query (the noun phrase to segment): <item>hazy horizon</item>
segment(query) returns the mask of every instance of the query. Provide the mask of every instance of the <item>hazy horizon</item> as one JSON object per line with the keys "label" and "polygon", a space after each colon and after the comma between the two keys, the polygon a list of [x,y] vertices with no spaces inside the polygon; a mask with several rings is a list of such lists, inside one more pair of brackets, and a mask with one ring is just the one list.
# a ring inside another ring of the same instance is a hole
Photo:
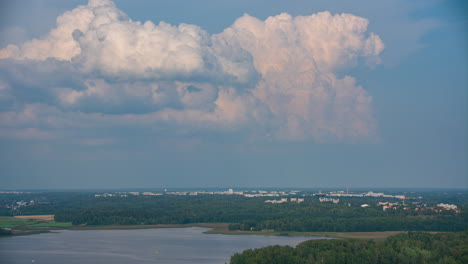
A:
{"label": "hazy horizon", "polygon": [[[321,190],[326,191],[346,191],[346,187],[290,187],[264,187],[258,186],[260,187],[132,187],[127,188],[123,187],[119,188],[107,188],[103,187],[83,188],[65,188],[37,189],[0,189],[0,192],[9,192],[7,191],[16,192],[26,192],[30,191],[35,192],[87,192],[108,191],[112,192],[127,191],[137,191],[141,192],[148,191],[160,192],[195,191],[225,191],[229,189],[236,191],[277,190],[286,190],[313,191],[317,191]],[[468,188],[462,187],[445,188],[429,187],[425,188],[417,187],[361,187],[348,187],[348,191],[351,193],[355,192],[370,191],[389,191],[393,192],[406,191],[415,192],[450,191],[468,191]]]}

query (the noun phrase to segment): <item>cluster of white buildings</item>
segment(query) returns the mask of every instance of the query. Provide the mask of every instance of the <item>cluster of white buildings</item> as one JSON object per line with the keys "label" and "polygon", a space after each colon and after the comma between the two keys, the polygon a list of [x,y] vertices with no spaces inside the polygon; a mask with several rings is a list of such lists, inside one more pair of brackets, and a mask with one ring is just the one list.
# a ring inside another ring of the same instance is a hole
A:
{"label": "cluster of white buildings", "polygon": [[[288,198],[282,198],[279,200],[266,200],[265,203],[270,203],[277,204],[284,203],[288,202]],[[289,201],[292,202],[300,203],[304,202],[304,198],[290,198]]]}
{"label": "cluster of white buildings", "polygon": [[288,199],[287,198],[283,198],[279,200],[266,200],[265,203],[269,203],[276,204],[284,203],[288,202]]}
{"label": "cluster of white buildings", "polygon": [[403,199],[407,198],[403,195],[390,195],[382,193],[375,193],[371,191],[370,191],[366,193],[355,194],[342,191],[338,191],[336,192],[331,192],[326,196],[339,197],[379,197],[392,198]]}
{"label": "cluster of white buildings", "polygon": [[[385,211],[392,208],[396,210],[399,207],[396,207],[400,204],[396,202],[397,203],[384,202],[380,202],[376,205],[378,206],[382,206],[383,210]],[[371,207],[371,205],[367,204],[361,204],[360,207],[364,208]]]}
{"label": "cluster of white buildings", "polygon": [[382,193],[375,193],[371,191],[363,195],[365,196],[374,197],[378,197],[393,198],[404,199],[406,198],[405,195],[390,195]]}
{"label": "cluster of white buildings", "polygon": [[21,200],[23,201],[16,201],[10,204],[1,205],[0,207],[8,208],[9,209],[16,210],[21,207],[30,206],[35,205],[37,203],[33,200],[29,201],[25,201]]}
{"label": "cluster of white buildings", "polygon": [[335,199],[331,198],[320,197],[319,200],[321,202],[332,202],[336,204],[337,204],[341,201],[339,199]]}
{"label": "cluster of white buildings", "polygon": [[[420,202],[416,202],[412,203],[414,205],[412,206],[416,205],[416,207],[405,206],[405,203],[401,204],[397,202],[391,203],[393,202],[379,202],[376,206],[381,206],[384,211],[391,209],[395,210],[399,208],[401,208],[404,210],[408,210],[413,209],[416,211],[425,211],[425,210],[437,212],[441,212],[442,210],[443,209],[448,210],[452,210],[458,213],[460,212],[460,209],[455,205],[451,204],[447,204],[441,203],[436,206],[440,208],[427,206],[424,204]],[[370,207],[370,205],[366,204],[364,204],[360,206],[363,207]]]}
{"label": "cluster of white buildings", "polygon": [[441,207],[446,210],[452,210],[457,211],[457,209],[458,209],[456,205],[451,204],[447,204],[441,203],[436,206]]}
{"label": "cluster of white buildings", "polygon": [[379,206],[383,206],[382,208],[385,212],[388,209],[392,209],[390,208],[396,209],[399,204],[398,202],[393,203],[389,202],[380,202],[376,205]]}
{"label": "cluster of white buildings", "polygon": [[256,191],[244,192],[243,195],[245,197],[253,198],[254,197],[275,197],[291,195],[296,195],[301,191],[287,191],[289,192],[283,191],[269,191],[271,192],[265,191],[263,191],[259,190],[261,191]]}
{"label": "cluster of white buildings", "polygon": [[251,198],[258,197],[279,197],[280,195],[281,194],[271,193],[262,194],[258,193],[246,193],[242,195],[245,197]]}
{"label": "cluster of white buildings", "polygon": [[194,196],[199,195],[242,195],[245,197],[253,198],[254,197],[275,197],[292,195],[296,195],[301,191],[265,191],[261,190],[245,191],[234,191],[233,189],[229,189],[226,191],[169,191],[165,190],[164,192],[119,192],[113,193],[95,194],[95,197],[125,197],[129,195],[140,195],[157,196],[166,194],[171,195],[190,195]]}
{"label": "cluster of white buildings", "polygon": [[[138,192],[115,192],[113,193],[109,193],[95,194],[94,197],[128,197],[130,195],[140,195],[140,193]],[[147,193],[146,195],[148,195]]]}
{"label": "cluster of white buildings", "polygon": [[142,195],[146,195],[155,196],[163,195],[163,193],[159,193],[147,192],[143,192]]}
{"label": "cluster of white buildings", "polygon": [[[242,195],[245,193],[241,191],[234,191],[233,189],[229,189],[226,191],[194,191],[188,192],[184,191],[178,192],[171,192],[165,191],[165,194],[174,195],[190,195],[194,196],[199,195]],[[161,193],[157,195],[161,195],[164,193]]]}
{"label": "cluster of white buildings", "polygon": [[304,202],[304,198],[290,198],[290,201],[293,202],[301,203]]}
{"label": "cluster of white buildings", "polygon": [[94,197],[128,197],[128,195],[127,194],[117,193],[104,193],[102,194],[95,194]]}
{"label": "cluster of white buildings", "polygon": [[[293,202],[300,203],[304,202],[304,198],[281,198],[285,196],[290,196],[299,195],[300,191],[266,191],[262,190],[242,191],[234,191],[232,188],[225,191],[168,191],[165,188],[164,192],[119,192],[111,193],[95,194],[95,197],[127,197],[130,195],[135,195],[158,196],[166,194],[169,195],[190,195],[194,196],[199,195],[240,195],[251,198],[258,197],[279,197],[279,200],[266,200],[265,203],[279,204],[288,202]],[[331,202],[335,204],[339,203],[340,199],[333,197],[361,197],[392,198],[403,199],[403,206],[405,206],[405,199],[409,199],[403,195],[390,195],[379,192],[376,193],[371,191],[364,193],[355,194],[342,191],[338,191],[327,193],[320,191],[319,193],[314,195],[319,197],[319,202]],[[415,210],[431,210],[439,213],[442,209],[460,212],[456,205],[440,203],[436,206],[440,208],[422,206],[419,202]],[[401,208],[399,202],[379,202],[376,206],[382,206],[383,211],[384,210]],[[365,208],[371,206],[368,204],[362,204],[361,207]],[[413,207],[405,207],[402,209],[408,210]],[[15,206],[24,206],[22,203]],[[302,194],[302,196],[306,196],[308,194]]]}

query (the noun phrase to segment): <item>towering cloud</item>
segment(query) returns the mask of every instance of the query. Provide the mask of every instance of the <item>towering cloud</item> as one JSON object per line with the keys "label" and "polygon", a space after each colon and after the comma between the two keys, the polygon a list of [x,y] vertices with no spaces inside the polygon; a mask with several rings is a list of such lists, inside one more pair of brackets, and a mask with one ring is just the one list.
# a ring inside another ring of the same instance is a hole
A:
{"label": "towering cloud", "polygon": [[240,18],[221,34],[213,37],[219,45],[225,46],[238,45],[252,55],[255,68],[263,76],[252,93],[259,101],[266,105],[280,123],[276,135],[287,138],[305,139],[311,136],[319,140],[332,137],[339,138],[368,136],[373,134],[375,127],[371,113],[371,98],[362,88],[355,85],[355,80],[348,76],[338,79],[334,73],[336,70],[354,66],[360,57],[376,61],[377,56],[383,49],[383,43],[375,34],[366,35],[368,20],[347,14],[332,16],[328,11],[308,16],[293,17],[284,13],[263,21],[247,15]]}
{"label": "towering cloud", "polygon": [[[0,50],[0,73],[2,98],[16,101],[14,110],[0,113],[0,120],[8,121],[3,126],[15,127],[14,116],[21,118],[26,109],[47,110],[47,114],[36,114],[43,118],[52,119],[50,115],[70,116],[71,122],[79,116],[79,122],[93,122],[98,118],[105,122],[118,119],[121,124],[158,126],[170,123],[189,128],[194,126],[208,130],[253,131],[280,139],[294,140],[341,141],[374,137],[376,128],[371,105],[372,99],[353,77],[336,75],[361,63],[378,63],[383,44],[377,35],[367,32],[368,20],[348,14],[333,15],[327,12],[304,16],[293,17],[284,13],[262,21],[246,14],[220,34],[211,35],[197,26],[185,24],[174,26],[161,22],[157,25],[150,21],[144,23],[133,21],[109,0],[90,0],[88,4],[66,12],[57,18],[57,26],[41,39],[34,39],[17,46],[10,45]],[[51,125],[45,120],[36,120],[45,129]],[[31,94],[41,94],[32,100]],[[33,81],[24,76],[34,76]],[[72,126],[65,122],[62,126]]]}

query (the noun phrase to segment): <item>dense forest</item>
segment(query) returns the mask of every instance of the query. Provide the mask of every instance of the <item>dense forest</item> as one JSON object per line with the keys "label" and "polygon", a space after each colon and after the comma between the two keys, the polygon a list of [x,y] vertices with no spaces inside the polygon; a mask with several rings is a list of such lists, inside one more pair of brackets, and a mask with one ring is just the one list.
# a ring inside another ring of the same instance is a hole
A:
{"label": "dense forest", "polygon": [[394,216],[372,217],[347,218],[339,217],[319,217],[309,218],[305,217],[297,218],[286,218],[274,220],[258,221],[244,221],[229,226],[229,230],[248,230],[259,231],[263,230],[311,232],[321,231],[326,232],[359,232],[382,231],[462,231],[466,229],[467,225],[467,219],[465,215],[447,217],[439,216],[432,217],[416,216]]}
{"label": "dense forest", "polygon": [[246,250],[231,257],[230,264],[308,264],[319,263],[342,264],[392,264],[397,263],[401,264],[432,263],[447,264],[468,263],[468,231],[458,233],[443,233],[435,234],[416,232],[404,233],[389,237],[385,241],[359,240],[354,240],[350,239],[342,240],[333,239],[327,240],[310,240],[302,243],[294,248],[287,246],[271,246],[259,249],[253,249]]}
{"label": "dense forest", "polygon": [[[250,230],[259,231],[264,230],[287,231],[332,231],[339,232],[362,231],[462,231],[467,229],[468,223],[466,200],[466,194],[445,194],[441,193],[425,194],[424,202],[431,206],[441,202],[453,202],[460,205],[461,212],[458,213],[452,210],[442,210],[438,212],[427,210],[416,210],[418,206],[408,201],[404,207],[400,206],[385,211],[376,203],[390,199],[367,197],[356,197],[342,198],[340,203],[322,202],[315,196],[306,196],[303,203],[289,202],[280,204],[264,203],[269,197],[259,197],[251,198],[238,195],[176,195],[166,194],[158,196],[138,195],[103,197],[95,197],[93,193],[79,192],[52,193],[0,194],[0,203],[13,204],[20,199],[27,201],[35,200],[33,204],[12,210],[4,207],[0,211],[1,215],[55,214],[55,220],[61,222],[71,222],[75,225],[131,225],[208,223],[218,222],[233,223],[228,227],[232,230]],[[362,208],[361,204],[370,204],[368,208]],[[402,203],[397,198],[389,201]]]}
{"label": "dense forest", "polygon": [[[71,222],[76,225],[106,225],[117,224],[124,225],[147,224],[181,224],[205,222],[223,222],[232,223],[229,228],[233,230],[253,230],[258,231],[265,230],[288,231],[327,231],[340,232],[363,231],[391,231],[395,230],[416,231],[464,231],[467,226],[466,210],[464,208],[461,213],[455,213],[448,211],[436,213],[432,212],[417,213],[413,211],[400,209],[384,211],[379,208],[362,208],[358,206],[341,205],[326,203],[321,203],[316,199],[311,198],[300,204],[295,203],[273,204],[266,203],[261,199],[251,199],[238,196],[200,196],[196,197],[176,196],[163,196],[159,197],[106,198],[98,199],[90,207],[63,209],[56,213],[55,217],[56,221]],[[362,201],[355,201],[355,204],[359,205]]]}

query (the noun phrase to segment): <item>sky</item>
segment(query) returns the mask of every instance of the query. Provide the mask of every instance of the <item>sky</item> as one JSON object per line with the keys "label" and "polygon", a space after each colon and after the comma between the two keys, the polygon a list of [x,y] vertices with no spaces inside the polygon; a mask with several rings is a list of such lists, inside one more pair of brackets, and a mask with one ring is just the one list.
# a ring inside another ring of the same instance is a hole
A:
{"label": "sky", "polygon": [[202,0],[198,1],[178,0],[89,0],[26,0],[1,2],[0,11],[0,189],[157,188],[238,188],[242,187],[305,188],[336,187],[468,188],[467,153],[468,85],[467,22],[468,6],[465,1],[447,0],[404,1],[400,0],[293,0],[289,1],[269,0]]}

